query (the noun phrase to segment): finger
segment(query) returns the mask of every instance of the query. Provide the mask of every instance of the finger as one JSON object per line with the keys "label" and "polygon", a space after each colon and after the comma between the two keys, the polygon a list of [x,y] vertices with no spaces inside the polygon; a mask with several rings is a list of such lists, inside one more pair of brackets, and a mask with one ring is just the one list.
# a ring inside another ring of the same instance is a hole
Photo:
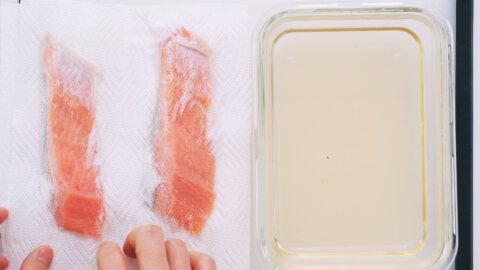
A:
{"label": "finger", "polygon": [[187,247],[183,241],[176,239],[170,239],[166,241],[166,249],[167,257],[170,269],[171,270],[191,270],[190,257],[188,252]]}
{"label": "finger", "polygon": [[123,249],[126,255],[133,258],[137,258],[138,264],[140,270],[169,270],[166,254],[165,242],[163,232],[160,227],[152,225],[138,227],[128,235],[125,243]]}
{"label": "finger", "polygon": [[203,253],[197,252],[192,252],[190,255],[191,265],[191,269],[194,270],[216,270],[216,264],[214,260],[209,256]]}
{"label": "finger", "polygon": [[[2,224],[8,217],[8,210],[4,208],[0,208],[0,224]],[[8,269],[7,268],[9,264],[9,260],[2,256],[0,256],[0,270]]]}
{"label": "finger", "polygon": [[47,246],[41,246],[32,251],[25,259],[22,264],[20,268],[20,270],[45,270],[49,269],[49,267],[52,261],[53,257],[53,251],[51,247]]}
{"label": "finger", "polygon": [[0,270],[4,270],[7,269],[8,265],[9,265],[9,261],[4,257],[0,256]]}
{"label": "finger", "polygon": [[8,214],[9,214],[7,209],[3,208],[0,208],[0,224],[1,224],[8,218]]}
{"label": "finger", "polygon": [[98,247],[97,254],[97,268],[100,270],[108,270],[112,269],[121,270],[127,270],[126,262],[122,252],[119,246],[114,243],[110,242],[104,242]]}

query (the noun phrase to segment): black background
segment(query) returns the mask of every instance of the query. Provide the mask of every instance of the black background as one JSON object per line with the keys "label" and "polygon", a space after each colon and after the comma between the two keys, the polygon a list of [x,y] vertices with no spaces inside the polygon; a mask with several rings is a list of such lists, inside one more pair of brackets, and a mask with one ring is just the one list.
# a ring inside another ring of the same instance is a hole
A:
{"label": "black background", "polygon": [[456,270],[473,270],[473,176],[473,131],[472,127],[473,123],[473,49],[473,0],[457,0],[456,25],[457,23],[456,40],[456,117],[457,151],[457,174],[459,235],[459,248],[456,263]]}

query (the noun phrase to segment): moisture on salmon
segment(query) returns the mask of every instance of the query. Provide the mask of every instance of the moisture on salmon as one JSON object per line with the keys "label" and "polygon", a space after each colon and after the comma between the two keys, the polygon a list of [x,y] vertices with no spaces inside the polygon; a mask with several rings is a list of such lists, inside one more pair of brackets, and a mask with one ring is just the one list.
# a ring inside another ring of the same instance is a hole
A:
{"label": "moisture on salmon", "polygon": [[51,37],[47,37],[45,44],[43,55],[44,70],[48,89],[47,144],[48,166],[54,189],[52,197],[54,216],[57,224],[61,229],[82,235],[97,238],[101,233],[105,215],[101,188],[97,182],[98,170],[94,163],[95,157],[95,147],[93,133],[95,119],[94,94],[96,72],[92,66],[64,46],[53,41]]}
{"label": "moisture on salmon", "polygon": [[155,169],[157,173],[163,180],[155,189],[153,202],[155,211],[175,226],[188,232],[193,235],[200,235],[213,207],[215,198],[214,189],[215,159],[212,153],[211,143],[207,137],[207,116],[211,100],[210,73],[210,50],[203,41],[182,27],[161,43],[160,48],[161,67],[160,72],[161,83],[157,103],[157,112],[153,153]]}

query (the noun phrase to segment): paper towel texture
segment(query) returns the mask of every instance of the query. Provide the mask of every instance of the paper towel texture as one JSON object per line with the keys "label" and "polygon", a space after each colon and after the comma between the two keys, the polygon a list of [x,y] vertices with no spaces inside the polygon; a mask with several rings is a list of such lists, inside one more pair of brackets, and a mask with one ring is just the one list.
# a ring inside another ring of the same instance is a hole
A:
{"label": "paper towel texture", "polygon": [[[18,269],[24,257],[35,247],[42,244],[50,244],[55,250],[53,269],[94,269],[97,241],[61,231],[57,228],[50,207],[52,187],[46,168],[46,105],[47,91],[41,61],[42,43],[48,32],[102,71],[95,91],[96,114],[97,161],[100,169],[98,180],[104,191],[106,218],[102,240],[110,240],[121,244],[129,231],[141,224],[160,224],[168,236],[186,240],[190,249],[206,252],[216,259],[219,269],[249,269],[250,191],[250,124],[251,108],[250,39],[251,29],[246,6],[213,4],[132,6],[63,1],[24,1],[21,5],[0,1],[0,205],[10,209],[10,218],[1,228],[3,252],[10,260],[12,269]],[[217,163],[215,182],[216,199],[214,209],[202,234],[193,238],[184,232],[172,230],[151,210],[152,192],[159,180],[152,166],[152,141],[154,114],[159,81],[159,44],[165,34],[178,27],[185,27],[203,39],[212,49],[212,103],[209,115],[209,133]]]}

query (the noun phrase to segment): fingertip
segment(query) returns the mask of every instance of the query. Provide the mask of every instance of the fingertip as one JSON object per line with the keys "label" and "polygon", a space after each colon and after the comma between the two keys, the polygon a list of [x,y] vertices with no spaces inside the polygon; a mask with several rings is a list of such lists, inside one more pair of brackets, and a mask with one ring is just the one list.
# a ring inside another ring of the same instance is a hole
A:
{"label": "fingertip", "polygon": [[214,260],[209,256],[203,253],[199,252],[192,252],[190,255],[191,261],[191,265],[193,270],[216,270],[216,264]]}
{"label": "fingertip", "polygon": [[115,246],[116,244],[110,241],[105,241],[103,242],[98,245],[98,249],[107,248]]}
{"label": "fingertip", "polygon": [[37,254],[36,252],[37,259],[45,265],[48,266],[50,265],[53,259],[53,250],[50,246],[46,245],[45,246],[41,246],[37,248]]}
{"label": "fingertip", "polygon": [[163,231],[159,226],[153,225],[149,225],[145,226],[142,226],[134,230],[128,235],[123,248],[126,255],[132,258],[137,258],[139,267],[139,269],[168,269],[168,262],[166,256],[166,252],[165,241]]}
{"label": "fingertip", "polygon": [[173,239],[168,239],[166,242],[167,249],[187,249],[186,243],[179,239],[177,239],[171,238]]}
{"label": "fingertip", "polygon": [[97,253],[97,254],[99,257],[104,255],[109,254],[112,252],[116,252],[120,250],[120,249],[115,243],[108,241],[102,243],[98,246]]}
{"label": "fingertip", "polygon": [[9,264],[9,263],[8,259],[2,256],[0,256],[0,270],[3,270],[7,268]]}
{"label": "fingertip", "polygon": [[140,239],[161,239],[160,242],[164,242],[163,234],[163,230],[159,226],[153,225],[145,225],[137,228],[130,232],[127,237],[123,246],[123,251],[128,257],[135,258],[137,257],[136,250],[137,247],[136,242]]}
{"label": "fingertip", "polygon": [[166,241],[166,247],[167,259],[171,270],[172,269],[192,269],[190,261],[187,245],[182,240],[176,239],[170,239]]}
{"label": "fingertip", "polygon": [[139,234],[144,234],[154,236],[159,236],[159,235],[163,237],[163,232],[162,228],[156,225],[146,225],[142,226],[137,229]]}
{"label": "fingertip", "polygon": [[45,270],[49,269],[53,259],[53,249],[49,246],[39,246],[30,253],[25,259],[22,264],[20,268],[22,270],[32,269],[41,270]]}
{"label": "fingertip", "polygon": [[117,269],[121,270],[122,269],[127,269],[126,263],[123,255],[121,250],[119,246],[112,242],[109,241],[101,243],[98,247],[97,252],[97,266],[99,270]]}
{"label": "fingertip", "polygon": [[0,208],[0,224],[4,222],[8,217],[9,213],[7,209],[5,208]]}

